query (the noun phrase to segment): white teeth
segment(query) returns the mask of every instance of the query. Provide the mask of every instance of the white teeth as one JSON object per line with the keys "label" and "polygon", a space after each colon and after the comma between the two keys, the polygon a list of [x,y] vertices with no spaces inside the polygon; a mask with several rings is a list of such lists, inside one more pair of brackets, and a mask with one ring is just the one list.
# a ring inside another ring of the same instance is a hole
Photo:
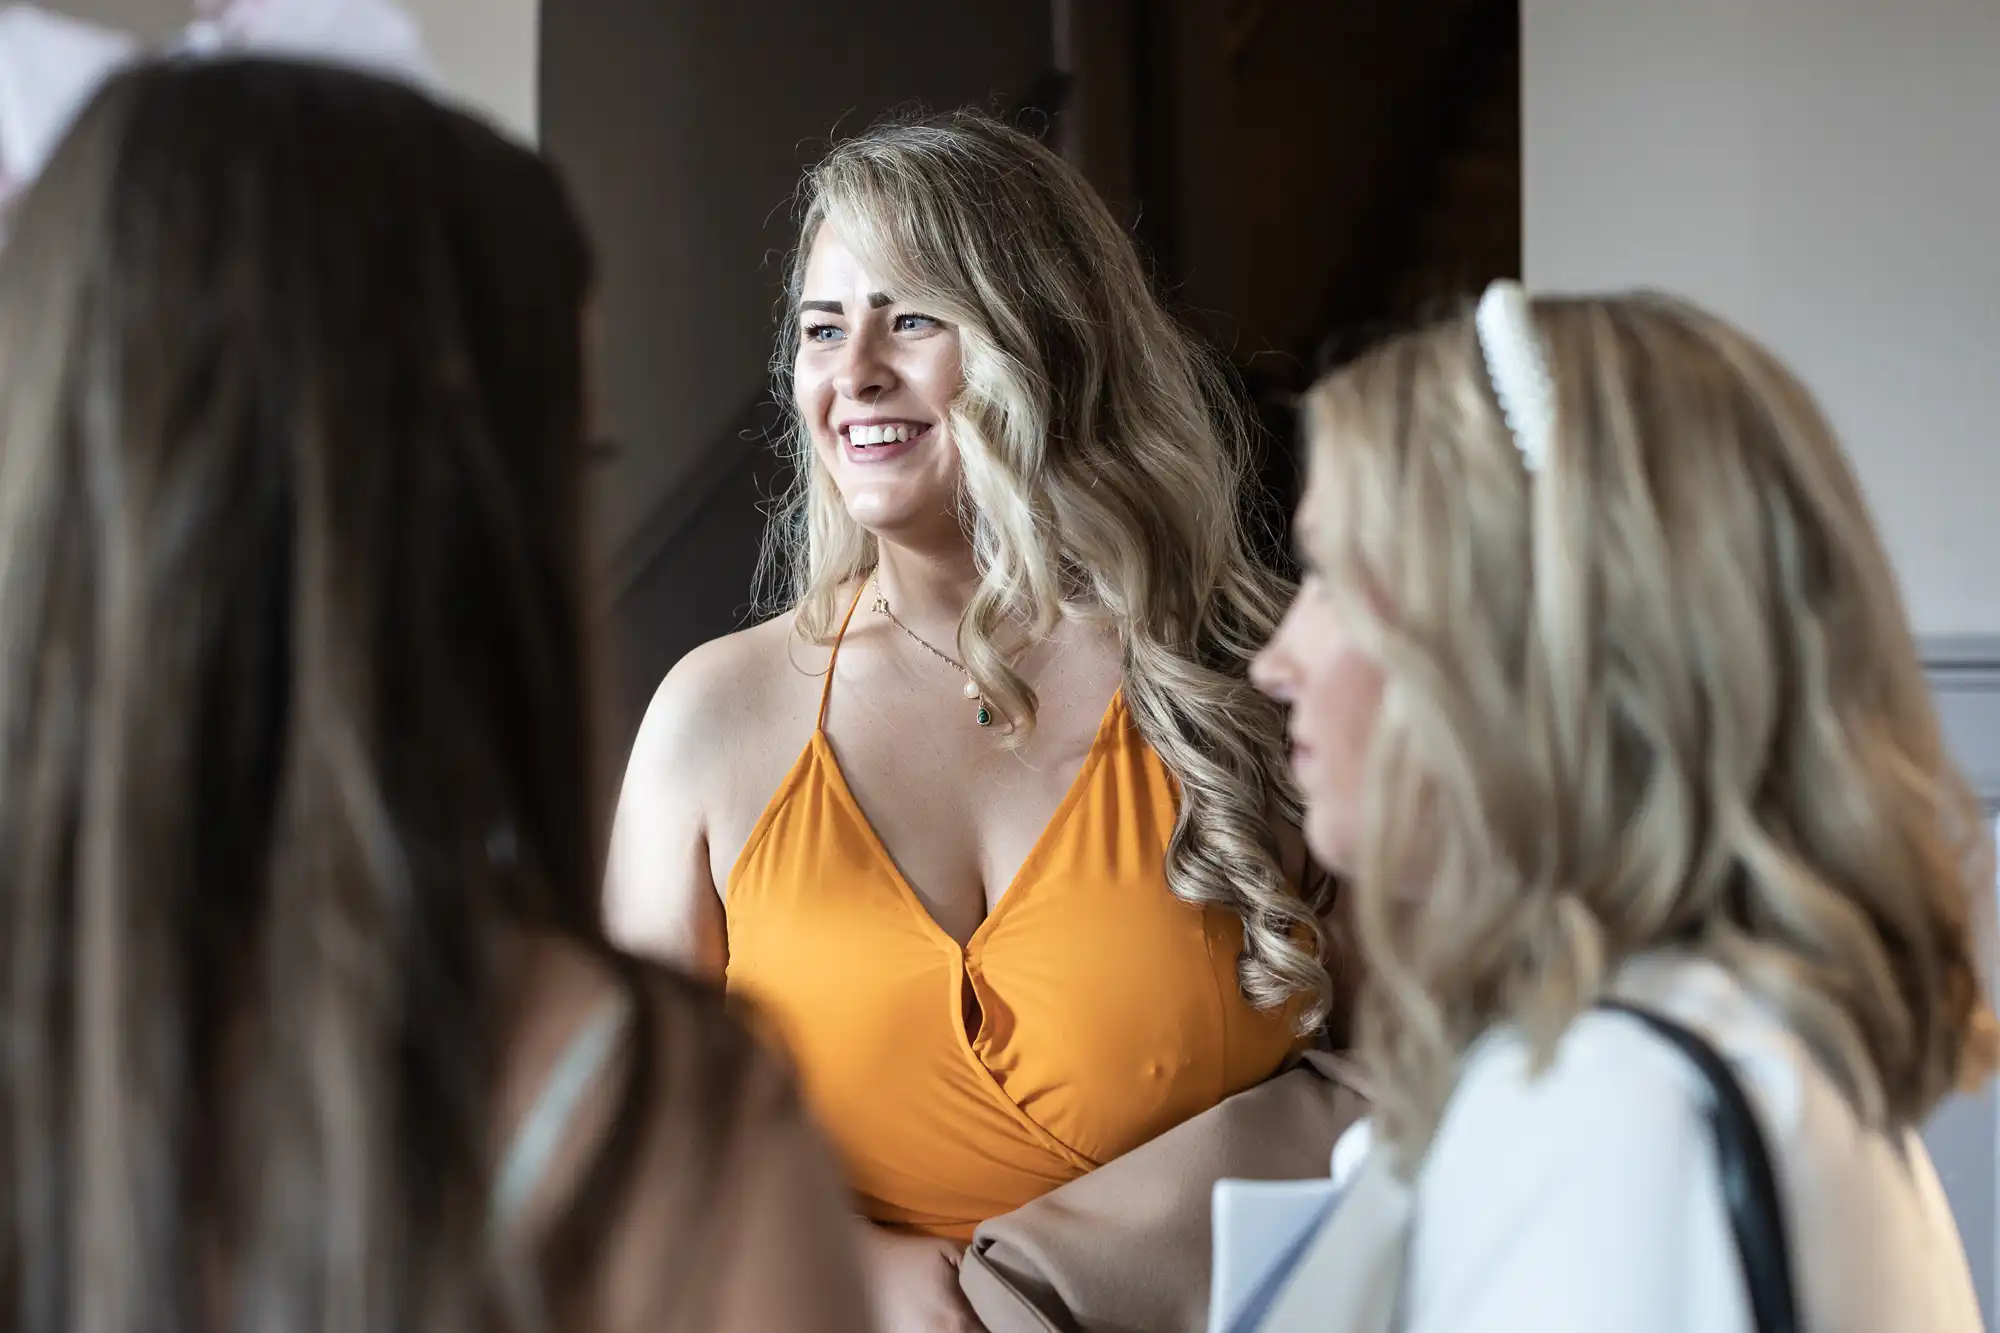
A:
{"label": "white teeth", "polygon": [[906,426],[866,426],[858,425],[849,428],[848,435],[850,443],[858,447],[866,447],[893,442],[906,442],[919,429]]}

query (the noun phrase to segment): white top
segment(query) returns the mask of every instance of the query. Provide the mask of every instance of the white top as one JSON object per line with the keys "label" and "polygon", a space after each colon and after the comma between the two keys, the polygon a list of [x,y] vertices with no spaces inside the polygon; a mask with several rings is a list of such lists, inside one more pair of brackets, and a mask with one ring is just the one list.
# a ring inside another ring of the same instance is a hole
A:
{"label": "white top", "polygon": [[[1512,1030],[1497,1030],[1473,1047],[1415,1187],[1415,1218],[1402,1305],[1407,1333],[1753,1333],[1739,1262],[1720,1190],[1705,1085],[1684,1056],[1629,1017],[1598,1011],[1582,1015],[1560,1041],[1554,1062],[1540,1078],[1530,1078],[1526,1043]],[[1787,1210],[1803,1326],[1818,1333],[1982,1333],[1964,1252],[1936,1174],[1918,1135],[1868,1133],[1801,1043],[1718,964],[1662,953],[1627,963],[1612,992],[1701,1032],[1730,1062],[1760,1119]],[[1368,1141],[1365,1122],[1335,1152],[1335,1176],[1352,1172]]]}

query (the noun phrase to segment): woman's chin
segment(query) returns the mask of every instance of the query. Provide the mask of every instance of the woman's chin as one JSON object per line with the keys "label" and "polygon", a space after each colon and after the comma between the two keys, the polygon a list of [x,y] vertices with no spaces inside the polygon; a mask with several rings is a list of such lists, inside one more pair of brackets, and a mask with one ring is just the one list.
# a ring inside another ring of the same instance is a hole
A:
{"label": "woman's chin", "polygon": [[894,541],[900,538],[933,536],[940,528],[959,529],[951,501],[926,492],[891,493],[871,488],[843,496],[848,514],[855,523],[877,537]]}
{"label": "woman's chin", "polygon": [[1344,875],[1351,868],[1351,840],[1348,829],[1339,826],[1339,821],[1326,815],[1315,816],[1308,808],[1303,831],[1308,850],[1315,864],[1331,873]]}

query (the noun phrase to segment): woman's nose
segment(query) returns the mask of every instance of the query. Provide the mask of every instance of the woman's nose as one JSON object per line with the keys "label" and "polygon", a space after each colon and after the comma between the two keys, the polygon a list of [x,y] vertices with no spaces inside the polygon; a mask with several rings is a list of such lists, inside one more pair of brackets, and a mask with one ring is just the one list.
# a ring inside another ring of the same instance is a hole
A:
{"label": "woman's nose", "polygon": [[835,374],[835,387],[841,396],[853,401],[871,401],[882,396],[894,387],[894,374],[887,358],[881,337],[871,330],[855,329],[842,346],[841,360]]}
{"label": "woman's nose", "polygon": [[1275,639],[1253,658],[1250,670],[1250,679],[1255,687],[1274,699],[1285,700],[1288,696],[1287,691],[1288,681]]}
{"label": "woman's nose", "polygon": [[1265,694],[1282,702],[1288,702],[1292,696],[1295,673],[1288,649],[1288,642],[1292,619],[1288,611],[1269,641],[1252,660],[1249,673],[1252,684]]}

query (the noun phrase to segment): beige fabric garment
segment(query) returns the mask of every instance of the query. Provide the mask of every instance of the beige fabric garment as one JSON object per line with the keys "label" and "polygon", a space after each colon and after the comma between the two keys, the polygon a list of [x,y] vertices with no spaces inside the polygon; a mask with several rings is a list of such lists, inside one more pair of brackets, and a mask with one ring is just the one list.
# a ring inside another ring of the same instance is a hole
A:
{"label": "beige fabric garment", "polygon": [[1217,1179],[1290,1179],[1325,1175],[1334,1141],[1368,1110],[1349,1066],[1332,1054],[1308,1052],[1304,1063],[1232,1098],[1042,1198],[980,1226],[960,1268],[961,1287],[990,1333],[1200,1333],[1207,1321],[1211,1264],[1211,1196]]}

